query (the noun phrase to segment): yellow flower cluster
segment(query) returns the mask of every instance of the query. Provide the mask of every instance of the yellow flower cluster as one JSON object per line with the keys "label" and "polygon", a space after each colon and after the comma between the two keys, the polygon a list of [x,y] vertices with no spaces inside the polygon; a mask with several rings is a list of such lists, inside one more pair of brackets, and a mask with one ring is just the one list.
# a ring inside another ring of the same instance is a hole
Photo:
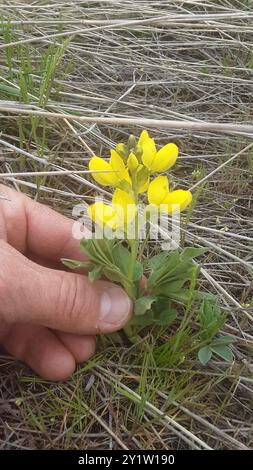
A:
{"label": "yellow flower cluster", "polygon": [[114,192],[112,199],[112,205],[104,204],[101,200],[91,205],[88,209],[88,213],[92,220],[98,224],[102,227],[106,226],[115,231],[119,227],[123,227],[127,228],[127,224],[133,221],[137,212],[137,207],[134,199],[132,195],[118,188]]}
{"label": "yellow flower cluster", "polygon": [[89,214],[93,221],[102,226],[106,225],[114,230],[119,226],[123,226],[133,220],[137,212],[138,194],[146,192],[149,204],[168,214],[172,214],[176,210],[182,211],[189,205],[192,199],[192,195],[190,191],[180,190],[170,191],[168,179],[166,176],[157,176],[150,182],[150,176],[156,173],[163,173],[172,167],[176,162],[178,155],[178,147],[173,143],[169,143],[157,151],[155,140],[151,138],[146,130],[143,130],[137,143],[130,137],[127,145],[121,143],[117,145],[116,150],[111,149],[111,154],[109,162],[100,157],[95,156],[90,159],[89,168],[95,181],[103,186],[110,186],[116,188],[112,198],[112,205],[108,205],[101,202],[97,202],[89,207]]}

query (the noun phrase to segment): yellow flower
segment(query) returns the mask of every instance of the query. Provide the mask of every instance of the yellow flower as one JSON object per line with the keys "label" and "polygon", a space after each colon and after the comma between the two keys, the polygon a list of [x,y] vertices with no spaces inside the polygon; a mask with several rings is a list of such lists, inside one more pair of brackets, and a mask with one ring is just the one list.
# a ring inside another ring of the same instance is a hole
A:
{"label": "yellow flower", "polygon": [[[111,156],[109,162],[106,161],[100,157],[95,156],[90,159],[89,165],[89,169],[93,171],[92,176],[96,182],[103,186],[120,187],[121,183],[125,181],[132,186],[132,179],[130,178],[128,169],[132,172],[137,170],[137,175],[142,167],[133,153],[130,154],[128,158],[127,167],[126,167],[122,158],[116,151],[112,149],[111,152]],[[138,193],[144,192],[148,189],[149,179],[148,177],[138,185]]]}
{"label": "yellow flower", "polygon": [[111,150],[111,156],[109,162],[106,161],[100,157],[95,156],[90,159],[89,165],[89,169],[95,172],[92,175],[95,181],[100,184],[104,186],[111,186],[115,187],[119,186],[120,182],[124,180],[131,183],[130,177],[123,160],[120,156],[115,150]]}
{"label": "yellow flower", "polygon": [[115,231],[116,227],[116,217],[117,215],[115,210],[112,206],[105,204],[101,201],[99,201],[88,207],[88,214],[92,220],[94,222],[103,227],[104,226],[108,226]]}
{"label": "yellow flower", "polygon": [[143,145],[143,144],[146,140],[150,139],[150,137],[147,130],[143,130],[140,135],[140,137],[138,141],[138,145],[141,149]]}
{"label": "yellow flower", "polygon": [[137,210],[134,199],[131,195],[124,191],[120,189],[116,189],[113,195],[112,200],[112,205],[105,204],[101,201],[95,203],[88,207],[88,214],[93,221],[103,228],[106,226],[114,230],[118,228],[124,228],[134,220]]}
{"label": "yellow flower", "polygon": [[142,153],[142,161],[144,165],[148,168],[151,174],[158,172],[162,172],[166,171],[174,165],[177,159],[178,155],[178,148],[176,144],[172,143],[167,144],[159,150],[157,152],[155,141],[151,138],[146,130],[142,131],[142,132],[138,142],[137,147]]}
{"label": "yellow flower", "polygon": [[165,176],[157,176],[150,184],[148,190],[148,199],[149,203],[158,207],[160,211],[170,214],[177,211],[181,212],[189,205],[192,200],[192,195],[190,191],[182,190],[177,190],[170,192],[169,187],[168,178]]}

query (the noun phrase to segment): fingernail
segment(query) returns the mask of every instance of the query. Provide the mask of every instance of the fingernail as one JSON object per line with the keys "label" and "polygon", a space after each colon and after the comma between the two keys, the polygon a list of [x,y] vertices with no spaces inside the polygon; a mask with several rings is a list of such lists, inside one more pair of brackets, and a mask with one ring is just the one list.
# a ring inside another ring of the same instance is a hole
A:
{"label": "fingernail", "polygon": [[113,330],[121,327],[127,322],[128,318],[130,319],[132,308],[132,302],[123,289],[115,287],[111,287],[104,291],[101,297],[100,313],[99,320],[99,325],[101,330]]}

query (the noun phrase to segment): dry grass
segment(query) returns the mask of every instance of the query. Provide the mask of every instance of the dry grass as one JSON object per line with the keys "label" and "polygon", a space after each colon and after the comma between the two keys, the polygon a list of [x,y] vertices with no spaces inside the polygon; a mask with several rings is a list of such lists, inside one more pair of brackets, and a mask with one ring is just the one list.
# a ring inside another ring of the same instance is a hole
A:
{"label": "dry grass", "polygon": [[[73,205],[82,200],[92,201],[97,188],[83,171],[92,152],[105,155],[111,145],[125,138],[129,132],[138,134],[143,125],[147,125],[159,142],[176,141],[181,149],[181,157],[173,174],[175,182],[186,188],[193,188],[196,204],[189,220],[184,221],[184,243],[210,247],[210,253],[203,258],[200,286],[207,291],[216,292],[228,317],[224,330],[238,339],[233,347],[234,364],[212,361],[208,367],[201,367],[183,341],[176,357],[172,358],[170,346],[174,332],[163,330],[148,332],[142,342],[129,349],[117,346],[104,338],[94,360],[80,368],[67,383],[55,384],[40,380],[23,366],[5,355],[0,356],[0,445],[2,449],[38,448],[143,449],[197,448],[234,449],[252,448],[252,313],[252,251],[253,229],[252,215],[253,173],[252,82],[253,59],[252,44],[253,22],[252,1],[222,0],[218,1],[174,0],[35,1],[31,2],[5,1],[0,7],[3,21],[0,50],[0,112],[1,124],[0,147],[0,179],[70,217]],[[51,112],[63,115],[52,120]]]}

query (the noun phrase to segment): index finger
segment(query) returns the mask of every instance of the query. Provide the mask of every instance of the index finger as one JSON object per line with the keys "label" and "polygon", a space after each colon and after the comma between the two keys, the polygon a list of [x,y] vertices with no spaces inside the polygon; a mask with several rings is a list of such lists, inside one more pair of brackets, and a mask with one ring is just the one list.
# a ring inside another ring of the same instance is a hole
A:
{"label": "index finger", "polygon": [[[54,261],[59,261],[60,257],[78,259],[85,258],[81,255],[79,246],[80,241],[73,236],[73,225],[75,221],[64,216],[44,205],[34,201],[30,198],[7,187],[1,186],[2,192],[8,199],[4,199],[0,201],[8,242],[17,249],[23,252],[28,252],[46,259]],[[84,228],[83,237],[88,236],[89,230]],[[10,220],[15,221],[10,224]]]}

